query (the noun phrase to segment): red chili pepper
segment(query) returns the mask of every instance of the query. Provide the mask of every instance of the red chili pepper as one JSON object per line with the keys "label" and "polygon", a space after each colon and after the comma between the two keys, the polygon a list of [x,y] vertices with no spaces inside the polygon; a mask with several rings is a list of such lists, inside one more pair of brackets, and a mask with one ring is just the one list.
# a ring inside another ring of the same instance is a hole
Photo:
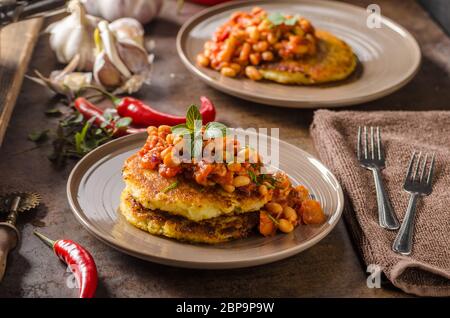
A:
{"label": "red chili pepper", "polygon": [[45,243],[52,248],[54,252],[63,262],[67,264],[75,276],[80,289],[79,294],[79,298],[91,298],[94,296],[97,286],[98,280],[97,269],[93,258],[89,252],[82,246],[70,240],[60,240],[54,241],[35,231],[34,234],[40,238]]}
{"label": "red chili pepper", "polygon": [[[132,97],[126,97],[121,99],[115,98],[112,100],[116,105],[118,113],[121,117],[131,117],[134,125],[141,126],[154,126],[167,125],[172,126],[184,123],[186,122],[186,118],[182,116],[177,116],[161,112],[154,109],[140,100]],[[201,102],[200,112],[203,120],[203,124],[214,121],[216,114],[215,106],[207,97],[203,96],[200,98]]]}
{"label": "red chili pepper", "polygon": [[114,129],[114,125],[108,122],[103,115],[104,114],[103,110],[99,108],[90,102],[85,98],[81,97],[80,97],[75,100],[74,104],[76,109],[83,115],[86,120],[88,120],[92,118],[95,118],[94,123],[96,126],[100,126],[105,123],[105,128],[110,129]]}
{"label": "red chili pepper", "polygon": [[74,104],[76,109],[84,116],[84,118],[88,120],[95,117],[94,124],[99,127],[104,123],[106,129],[110,129],[114,131],[114,136],[118,137],[124,135],[147,131],[145,129],[129,127],[125,129],[115,129],[114,123],[107,121],[103,114],[104,114],[103,110],[99,108],[93,104],[83,97],[80,97],[75,100]]}

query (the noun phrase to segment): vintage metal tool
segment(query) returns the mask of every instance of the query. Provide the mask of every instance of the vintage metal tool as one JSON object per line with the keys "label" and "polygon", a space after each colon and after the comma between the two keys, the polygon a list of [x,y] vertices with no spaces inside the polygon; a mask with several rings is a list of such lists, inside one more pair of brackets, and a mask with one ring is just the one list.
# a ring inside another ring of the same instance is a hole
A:
{"label": "vintage metal tool", "polygon": [[[47,16],[48,13],[54,11],[54,10],[64,6],[66,1],[64,0],[0,0],[0,26],[5,25],[16,22],[20,20],[36,17],[43,16]],[[53,12],[51,15],[57,13]]]}
{"label": "vintage metal tool", "polygon": [[16,192],[3,195],[0,196],[0,216],[3,220],[3,213],[6,218],[4,222],[0,222],[0,283],[2,280],[5,272],[8,254],[13,249],[17,246],[20,240],[20,234],[15,225],[19,213],[31,210],[39,205],[41,199],[40,194],[24,192]]}

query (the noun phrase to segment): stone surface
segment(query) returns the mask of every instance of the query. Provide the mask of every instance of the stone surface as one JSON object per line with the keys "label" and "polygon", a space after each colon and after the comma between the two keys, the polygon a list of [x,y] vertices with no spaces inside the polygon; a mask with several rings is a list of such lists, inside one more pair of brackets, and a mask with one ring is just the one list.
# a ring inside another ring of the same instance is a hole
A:
{"label": "stone surface", "polygon": [[[271,264],[247,269],[215,271],[178,269],[150,263],[125,255],[105,245],[87,233],[74,217],[67,203],[65,185],[74,162],[62,170],[55,170],[46,158],[51,148],[47,143],[38,147],[26,139],[29,132],[55,126],[56,120],[45,116],[44,111],[56,103],[51,93],[29,81],[25,81],[0,153],[0,189],[7,190],[18,188],[38,191],[43,197],[43,203],[36,211],[21,216],[19,226],[22,233],[22,244],[11,254],[6,275],[0,286],[0,297],[75,297],[78,291],[67,287],[67,270],[31,232],[36,228],[53,238],[70,238],[83,244],[95,257],[99,271],[100,279],[97,296],[102,297],[265,297],[326,297],[330,296],[355,297],[401,297],[407,295],[388,284],[383,284],[382,289],[369,289],[366,285],[366,273],[357,256],[342,221],[323,241],[306,251],[288,259]],[[201,94],[211,97],[218,108],[218,120],[236,127],[281,127],[280,137],[314,154],[315,150],[309,136],[308,129],[313,115],[312,111],[274,108],[240,100],[215,91],[190,75],[178,58],[175,47],[175,37],[181,23],[200,8],[189,4],[181,16],[173,17],[173,7],[165,7],[162,17],[148,26],[149,35],[156,40],[156,58],[153,84],[140,94],[157,109],[182,114],[188,104],[196,102]],[[411,31],[420,43],[424,55],[421,69],[413,81],[401,90],[385,98],[353,108],[363,110],[394,109],[449,109],[450,88],[450,40],[415,1],[379,1],[379,3],[383,14],[397,21]],[[38,69],[45,74],[58,67],[48,45],[47,39],[42,37],[36,48],[29,70]],[[365,7],[374,1],[353,0],[348,2]]]}

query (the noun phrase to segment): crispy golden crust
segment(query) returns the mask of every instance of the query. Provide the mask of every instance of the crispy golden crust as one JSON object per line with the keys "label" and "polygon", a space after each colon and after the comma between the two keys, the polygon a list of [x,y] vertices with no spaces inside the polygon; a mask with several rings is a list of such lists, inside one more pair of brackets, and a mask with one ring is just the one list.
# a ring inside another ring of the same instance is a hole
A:
{"label": "crispy golden crust", "polygon": [[123,170],[123,177],[128,190],[135,199],[145,208],[155,210],[159,209],[170,213],[179,215],[194,221],[199,221],[225,215],[257,211],[266,204],[269,198],[258,195],[248,196],[246,194],[235,191],[234,193],[227,193],[217,186],[204,188],[195,183],[180,179],[177,186],[172,190],[165,192],[161,191],[178,180],[175,178],[168,179],[163,177],[156,171],[140,168],[138,155],[132,155],[125,163]]}
{"label": "crispy golden crust", "polygon": [[312,57],[308,57],[298,60],[282,61],[277,63],[263,64],[261,66],[260,71],[265,79],[277,82],[283,84],[309,85],[343,80],[353,73],[357,65],[357,59],[350,46],[335,36],[327,32],[317,30],[316,35],[318,38],[318,54]]}
{"label": "crispy golden crust", "polygon": [[259,219],[257,212],[228,216],[223,216],[199,222],[191,221],[183,217],[174,215],[158,210],[152,210],[146,209],[135,200],[127,190],[124,190],[121,196],[120,210],[125,217],[127,221],[138,228],[153,234],[172,238],[183,241],[212,244],[224,242],[235,239],[245,238],[257,224]]}

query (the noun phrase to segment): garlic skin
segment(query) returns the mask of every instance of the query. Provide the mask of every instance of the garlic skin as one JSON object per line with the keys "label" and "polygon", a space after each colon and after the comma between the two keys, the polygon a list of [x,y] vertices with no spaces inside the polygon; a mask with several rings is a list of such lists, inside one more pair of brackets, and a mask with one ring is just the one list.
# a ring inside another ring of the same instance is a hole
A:
{"label": "garlic skin", "polygon": [[99,19],[95,17],[87,15],[85,9],[79,0],[71,0],[68,5],[68,11],[70,15],[48,26],[46,32],[50,34],[50,45],[52,49],[56,54],[58,61],[63,64],[66,64],[73,60],[76,55],[79,55],[79,62],[77,66],[77,70],[82,71],[92,71],[95,58],[95,44],[93,40],[92,35],[95,29]]}
{"label": "garlic skin", "polygon": [[144,35],[145,31],[140,22],[135,19],[131,18],[121,18],[114,21],[109,24],[109,28],[114,34],[116,38],[119,42],[125,42],[132,41],[136,44],[144,47]]}
{"label": "garlic skin", "polygon": [[163,0],[82,0],[83,5],[85,6],[88,13],[92,15],[101,17],[109,21],[113,21],[125,17],[129,17],[134,18],[143,24],[149,23],[151,21],[159,14],[163,4]]}
{"label": "garlic skin", "polygon": [[92,85],[93,79],[92,73],[88,72],[89,73],[75,72],[75,70],[80,60],[80,56],[76,55],[72,61],[62,70],[57,70],[52,72],[49,77],[43,76],[39,71],[35,70],[36,77],[26,75],[27,78],[41,85],[46,86],[58,94],[65,95],[71,98],[73,98],[78,92],[84,88]]}

